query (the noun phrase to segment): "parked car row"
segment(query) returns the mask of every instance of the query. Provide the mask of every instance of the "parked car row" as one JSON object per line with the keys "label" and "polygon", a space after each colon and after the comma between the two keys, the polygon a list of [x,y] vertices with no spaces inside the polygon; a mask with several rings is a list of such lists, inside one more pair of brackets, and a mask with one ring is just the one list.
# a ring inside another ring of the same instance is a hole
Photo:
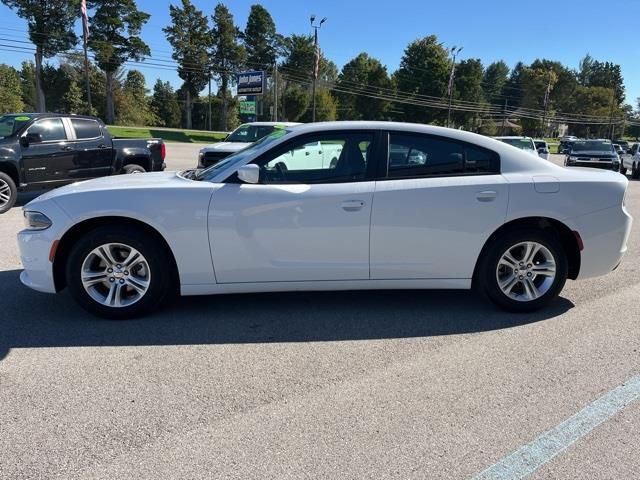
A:
{"label": "parked car row", "polygon": [[0,116],[0,213],[6,212],[14,205],[19,191],[54,188],[81,180],[112,175],[164,170],[166,150],[163,141],[157,138],[145,139],[114,139],[100,120],[95,117],[59,114],[20,113]]}

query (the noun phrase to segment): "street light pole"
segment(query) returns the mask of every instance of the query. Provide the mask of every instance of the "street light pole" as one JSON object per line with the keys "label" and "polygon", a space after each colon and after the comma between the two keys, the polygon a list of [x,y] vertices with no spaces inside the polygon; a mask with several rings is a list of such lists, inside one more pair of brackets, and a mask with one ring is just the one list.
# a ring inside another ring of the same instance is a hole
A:
{"label": "street light pole", "polygon": [[319,73],[320,53],[318,45],[318,31],[322,26],[327,19],[325,16],[318,25],[314,25],[315,20],[316,16],[312,14],[310,18],[311,27],[314,29],[314,57],[313,76],[312,99],[312,122],[316,122],[316,90],[317,80]]}
{"label": "street light pole", "polygon": [[454,89],[455,71],[456,60],[456,56],[462,51],[463,47],[455,47],[455,46],[451,48],[450,52],[453,58],[452,66],[448,86],[449,102],[448,106],[447,127],[450,127],[451,120],[452,100],[453,93]]}

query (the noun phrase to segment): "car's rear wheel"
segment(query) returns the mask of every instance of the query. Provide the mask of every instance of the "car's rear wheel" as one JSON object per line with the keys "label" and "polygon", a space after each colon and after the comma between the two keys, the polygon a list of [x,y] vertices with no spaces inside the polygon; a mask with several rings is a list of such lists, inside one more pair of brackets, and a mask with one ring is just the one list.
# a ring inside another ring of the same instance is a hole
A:
{"label": "car's rear wheel", "polygon": [[16,201],[17,197],[17,189],[15,183],[12,178],[8,175],[0,171],[0,214],[4,213],[11,209],[14,205]]}
{"label": "car's rear wheel", "polygon": [[134,228],[108,227],[100,227],[86,234],[77,241],[71,251],[66,268],[67,281],[71,294],[80,305],[88,311],[99,316],[114,319],[125,319],[141,315],[158,307],[171,292],[171,266],[164,248],[157,244],[156,240],[140,230]]}
{"label": "car's rear wheel", "polygon": [[627,168],[624,166],[623,161],[624,160],[620,159],[619,173],[623,174],[621,175],[626,175],[627,171]]}
{"label": "car's rear wheel", "polygon": [[568,273],[567,257],[562,245],[554,233],[530,229],[519,229],[505,232],[489,245],[482,258],[477,278],[488,297],[501,308],[515,312],[527,312],[537,310],[545,306],[559,294],[564,286]]}
{"label": "car's rear wheel", "polygon": [[631,176],[631,178],[635,180],[640,179],[640,165],[636,165],[635,161],[632,165]]}

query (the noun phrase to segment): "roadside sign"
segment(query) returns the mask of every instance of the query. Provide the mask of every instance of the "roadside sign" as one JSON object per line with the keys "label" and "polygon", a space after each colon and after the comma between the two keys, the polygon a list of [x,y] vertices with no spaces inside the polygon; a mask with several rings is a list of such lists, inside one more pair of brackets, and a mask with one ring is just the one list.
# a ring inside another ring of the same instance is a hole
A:
{"label": "roadside sign", "polygon": [[256,113],[256,101],[240,101],[240,114],[249,115],[255,115]]}
{"label": "roadside sign", "polygon": [[237,95],[261,95],[264,93],[265,73],[264,71],[250,71],[248,72],[243,72],[236,75],[237,89]]}

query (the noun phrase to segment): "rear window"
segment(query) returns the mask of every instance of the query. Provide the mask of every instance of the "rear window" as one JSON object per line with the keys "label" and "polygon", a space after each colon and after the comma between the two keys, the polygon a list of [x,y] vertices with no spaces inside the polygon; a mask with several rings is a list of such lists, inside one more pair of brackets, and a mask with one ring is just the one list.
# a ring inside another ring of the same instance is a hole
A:
{"label": "rear window", "polygon": [[521,138],[523,139],[517,138],[502,138],[498,140],[500,140],[504,143],[506,143],[520,149],[525,150],[535,150],[535,147],[531,139]]}
{"label": "rear window", "polygon": [[88,119],[71,119],[71,122],[76,134],[77,139],[88,139],[100,137],[102,136],[102,132],[99,124],[97,121]]}

